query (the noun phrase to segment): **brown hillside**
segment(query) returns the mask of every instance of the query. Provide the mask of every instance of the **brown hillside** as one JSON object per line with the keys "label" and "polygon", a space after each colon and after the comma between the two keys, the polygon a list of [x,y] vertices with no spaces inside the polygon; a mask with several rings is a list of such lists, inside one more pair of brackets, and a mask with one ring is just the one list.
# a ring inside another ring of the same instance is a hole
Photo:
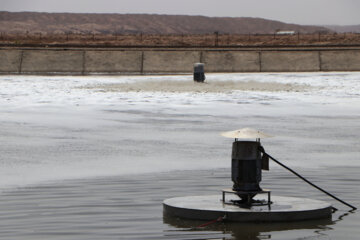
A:
{"label": "brown hillside", "polygon": [[66,13],[49,13],[19,12],[15,13],[9,12],[0,12],[0,33],[41,33],[45,34],[68,33],[77,33],[86,34],[90,33],[99,34],[112,34],[116,33],[121,34],[131,33],[164,34],[201,34],[212,33],[216,31],[220,33],[239,34],[271,34],[278,30],[290,30],[302,33],[309,33],[330,31],[327,28],[315,26],[305,26],[285,23],[258,18],[228,18],[195,16],[173,15],[128,14],[88,14]]}

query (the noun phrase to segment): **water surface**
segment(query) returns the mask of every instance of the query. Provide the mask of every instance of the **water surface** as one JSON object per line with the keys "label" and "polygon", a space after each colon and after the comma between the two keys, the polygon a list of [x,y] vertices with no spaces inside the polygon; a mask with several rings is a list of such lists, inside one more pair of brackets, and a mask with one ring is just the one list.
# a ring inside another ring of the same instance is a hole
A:
{"label": "water surface", "polygon": [[0,237],[7,239],[222,239],[357,239],[359,218],[357,212],[349,213],[348,208],[330,199],[272,163],[270,173],[265,173],[262,186],[273,190],[273,195],[300,196],[329,201],[338,209],[332,219],[297,223],[243,224],[214,224],[204,229],[190,230],[204,222],[164,218],[162,214],[162,201],[170,197],[194,195],[213,195],[230,186],[230,156],[232,139],[222,138],[218,133],[244,127],[259,129],[277,137],[262,140],[263,146],[272,155],[332,193],[356,206],[360,206],[359,187],[360,111],[360,73],[294,73],[268,74],[215,74],[207,76],[207,81],[229,81],[245,85],[250,81],[307,86],[300,89],[244,89],[220,92],[192,91],[102,91],[99,87],[107,84],[138,83],[146,81],[158,81],[165,84],[169,81],[186,82],[191,81],[191,76],[86,77],[0,76],[0,174],[1,208]]}

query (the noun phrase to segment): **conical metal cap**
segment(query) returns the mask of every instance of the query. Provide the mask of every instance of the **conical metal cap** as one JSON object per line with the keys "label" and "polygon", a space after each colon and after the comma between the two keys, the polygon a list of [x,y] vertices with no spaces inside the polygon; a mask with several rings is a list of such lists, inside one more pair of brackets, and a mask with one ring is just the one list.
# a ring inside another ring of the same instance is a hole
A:
{"label": "conical metal cap", "polygon": [[222,136],[229,138],[237,138],[241,139],[246,138],[265,138],[274,137],[272,136],[267,134],[259,131],[255,129],[249,128],[243,128],[237,130],[225,132],[221,133]]}

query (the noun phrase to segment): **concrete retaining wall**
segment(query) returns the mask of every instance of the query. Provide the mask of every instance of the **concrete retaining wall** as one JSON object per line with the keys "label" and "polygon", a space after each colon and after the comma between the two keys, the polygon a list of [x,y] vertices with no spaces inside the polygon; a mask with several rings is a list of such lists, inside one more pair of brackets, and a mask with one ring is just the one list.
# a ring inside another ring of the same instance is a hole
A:
{"label": "concrete retaining wall", "polygon": [[82,51],[66,51],[36,50],[32,50],[28,51],[22,51],[21,70],[20,68],[21,73],[59,73],[63,72],[72,73],[83,73],[83,60],[84,56]]}
{"label": "concrete retaining wall", "polygon": [[320,53],[321,66],[321,70],[324,71],[359,71],[360,69],[360,52],[359,50],[357,51],[326,51]]}
{"label": "concrete retaining wall", "polygon": [[142,52],[138,51],[85,51],[84,68],[84,73],[94,73],[98,72],[107,73],[141,73],[142,64]]}
{"label": "concrete retaining wall", "polygon": [[202,55],[202,62],[205,63],[205,67],[207,72],[260,72],[260,56],[258,52],[250,51],[205,51]]}
{"label": "concrete retaining wall", "polygon": [[18,73],[20,72],[21,58],[22,51],[18,50],[0,50],[0,72],[11,73]]}
{"label": "concrete retaining wall", "polygon": [[303,72],[316,71],[320,71],[319,52],[303,52],[293,51],[289,52],[279,51],[274,51],[270,52],[261,52],[261,71],[266,72]]}
{"label": "concrete retaining wall", "polygon": [[25,49],[21,50],[0,49],[0,74],[92,74],[96,73],[109,74],[184,73],[192,73],[194,63],[199,62],[205,63],[205,72],[276,72],[341,71],[360,71],[360,49],[355,49],[351,50],[347,49],[331,50],[324,49],[318,50],[236,50],[216,50],[210,49],[188,50],[180,50],[176,49],[172,50],[151,49],[139,50],[134,49],[106,50],[81,49],[77,50],[65,49],[49,49],[29,50]]}
{"label": "concrete retaining wall", "polygon": [[166,73],[187,73],[193,71],[193,64],[200,61],[200,52],[196,51],[144,51],[143,66],[143,73],[155,73],[159,72]]}

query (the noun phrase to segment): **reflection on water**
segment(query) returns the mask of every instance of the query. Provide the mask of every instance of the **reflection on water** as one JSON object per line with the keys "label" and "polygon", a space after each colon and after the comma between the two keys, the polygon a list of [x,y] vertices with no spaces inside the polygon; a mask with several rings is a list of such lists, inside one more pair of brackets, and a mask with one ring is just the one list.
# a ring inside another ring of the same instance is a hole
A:
{"label": "reflection on water", "polygon": [[174,231],[179,231],[206,232],[210,231],[219,232],[232,237],[228,238],[237,239],[271,239],[271,232],[275,232],[295,230],[310,230],[315,233],[318,231],[322,231],[326,228],[327,229],[332,229],[329,227],[335,223],[330,219],[322,219],[316,220],[295,222],[291,222],[257,223],[228,223],[230,222],[212,224],[203,228],[193,228],[194,226],[198,226],[204,223],[200,221],[186,220],[182,219],[168,216],[164,215],[164,223],[168,224],[178,229],[179,230],[171,230]]}
{"label": "reflection on water", "polygon": [[[169,230],[165,232],[166,236],[178,234],[179,239],[185,232],[187,236],[193,235],[194,239],[212,239],[216,238],[215,236],[220,235],[224,239],[234,239],[238,240],[245,239],[252,239],[256,240],[261,239],[279,239],[283,233],[286,237],[283,239],[296,239],[296,237],[291,235],[293,232],[300,231],[302,235],[301,239],[322,239],[321,237],[328,239],[328,232],[337,228],[334,225],[338,222],[343,220],[345,217],[355,213],[354,209],[336,217],[336,221],[329,218],[304,221],[288,222],[276,222],[270,223],[264,222],[252,223],[240,222],[242,223],[230,222],[218,222],[212,223],[204,227],[195,227],[200,226],[205,222],[196,220],[182,219],[164,214],[163,219],[164,224],[168,224],[176,229]],[[272,237],[276,234],[276,238]]]}

